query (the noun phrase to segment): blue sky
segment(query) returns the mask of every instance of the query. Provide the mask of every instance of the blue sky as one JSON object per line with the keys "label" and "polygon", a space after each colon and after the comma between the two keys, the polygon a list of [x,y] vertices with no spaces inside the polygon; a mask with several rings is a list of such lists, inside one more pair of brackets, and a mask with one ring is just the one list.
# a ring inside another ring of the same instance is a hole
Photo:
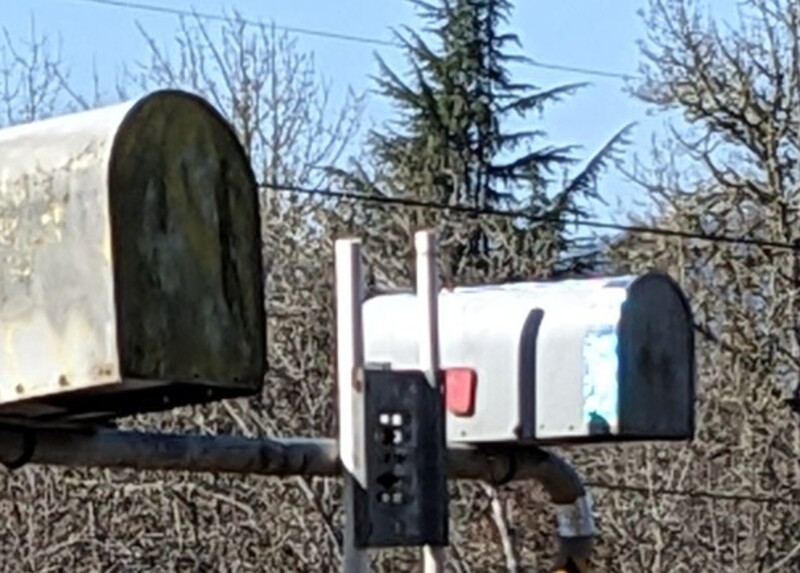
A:
{"label": "blue sky", "polygon": [[[147,48],[135,25],[137,21],[166,44],[174,35],[178,20],[173,16],[120,7],[102,6],[86,0],[5,0],[0,24],[14,37],[27,37],[33,17],[40,32],[60,37],[63,56],[79,88],[89,90],[92,61],[96,61],[102,77],[110,87],[121,64],[146,60]],[[517,0],[511,26],[522,40],[525,54],[536,61],[567,66],[596,69],[635,75],[639,58],[636,41],[644,36],[644,27],[636,12],[645,5],[644,0]],[[593,82],[591,86],[547,111],[542,120],[553,144],[579,143],[585,147],[585,155],[598,148],[617,130],[629,122],[640,122],[634,135],[632,151],[645,152],[652,130],[658,129],[659,121],[645,118],[645,107],[624,93],[622,80],[528,66],[519,68],[517,78],[544,87],[579,81]],[[390,40],[390,28],[416,22],[412,6],[401,0],[245,0],[217,2],[198,0],[140,0],[143,4],[221,14],[234,8],[248,19],[270,21],[283,25]],[[349,85],[358,91],[370,89],[369,75],[377,71],[374,54],[377,50],[389,63],[402,63],[396,49],[304,35],[298,35],[299,48],[315,52],[319,69],[342,91]],[[626,209],[640,191],[614,172],[603,179],[602,192],[613,203],[620,200]],[[390,109],[378,99],[370,96],[366,109],[368,121],[385,120]],[[619,208],[600,209],[598,219],[625,221]]]}

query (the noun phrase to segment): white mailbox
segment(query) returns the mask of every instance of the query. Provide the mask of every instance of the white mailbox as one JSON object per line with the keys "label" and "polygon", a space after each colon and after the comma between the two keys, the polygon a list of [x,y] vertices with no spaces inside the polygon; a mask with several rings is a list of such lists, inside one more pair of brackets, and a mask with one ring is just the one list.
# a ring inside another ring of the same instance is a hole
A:
{"label": "white mailbox", "polygon": [[266,366],[266,321],[264,307],[261,225],[257,184],[246,153],[229,123],[208,102],[190,93],[168,90],[147,94],[137,100],[1,129],[0,137],[0,420],[45,423],[106,419],[253,394],[262,390]]}
{"label": "white mailbox", "polygon": [[[468,376],[450,376],[446,382],[448,405],[447,435],[450,442],[485,443],[549,443],[692,439],[694,432],[695,372],[693,321],[688,302],[676,283],[663,273],[652,272],[639,276],[524,283],[460,288],[440,293],[439,304],[442,369],[467,368],[478,374],[474,381]],[[371,363],[388,363],[397,368],[413,367],[417,360],[416,297],[410,293],[374,296],[364,303],[365,360]]]}

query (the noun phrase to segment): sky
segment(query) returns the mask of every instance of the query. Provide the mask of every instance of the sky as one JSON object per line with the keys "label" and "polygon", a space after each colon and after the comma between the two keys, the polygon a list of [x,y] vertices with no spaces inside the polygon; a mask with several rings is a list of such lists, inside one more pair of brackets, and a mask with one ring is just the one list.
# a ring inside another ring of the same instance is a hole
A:
{"label": "sky", "polygon": [[[33,20],[39,33],[60,37],[63,58],[78,89],[89,91],[93,61],[109,86],[123,63],[130,65],[147,59],[147,47],[136,26],[137,22],[166,45],[173,39],[178,22],[176,16],[123,6],[124,0],[114,7],[88,0],[5,0],[0,23],[13,38],[28,38]],[[637,11],[643,7],[646,0],[517,0],[509,27],[521,38],[524,54],[537,62],[572,68],[594,69],[620,74],[636,74],[639,58],[637,42],[646,32]],[[581,144],[581,156],[588,156],[625,124],[637,122],[630,151],[646,153],[651,134],[660,128],[657,118],[646,118],[646,107],[625,93],[623,80],[537,66],[518,67],[515,78],[545,88],[572,82],[591,82],[590,86],[546,111],[540,123],[548,133],[549,144]],[[143,4],[220,15],[235,9],[246,18],[283,26],[391,40],[391,28],[417,23],[412,6],[403,0],[172,0],[131,0],[130,4]],[[396,48],[302,34],[297,34],[298,48],[314,52],[318,67],[342,94],[348,85],[359,92],[371,89],[370,75],[376,73],[376,51],[390,64],[403,64]],[[611,206],[599,209],[597,219],[622,222],[641,192],[618,172],[608,173],[601,182],[601,192]],[[381,99],[373,96],[367,98],[366,121],[378,123],[388,119],[391,110]]]}

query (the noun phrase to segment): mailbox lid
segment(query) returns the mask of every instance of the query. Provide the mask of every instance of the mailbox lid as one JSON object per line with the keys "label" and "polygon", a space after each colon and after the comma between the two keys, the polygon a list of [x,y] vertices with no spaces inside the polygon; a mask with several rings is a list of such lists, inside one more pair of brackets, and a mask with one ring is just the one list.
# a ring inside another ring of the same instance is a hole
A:
{"label": "mailbox lid", "polygon": [[247,156],[230,125],[205,100],[188,93],[170,90],[153,93],[133,106],[116,134],[108,172],[114,260],[114,274],[121,372],[124,378],[191,384],[248,394],[260,390],[266,370],[266,337],[260,206],[257,185]]}
{"label": "mailbox lid", "polygon": [[690,439],[694,434],[695,359],[692,315],[687,300],[676,283],[662,272],[649,272],[639,277],[611,279],[594,290],[587,290],[582,297],[559,301],[552,299],[543,303],[544,317],[537,336],[536,361],[536,397],[534,442],[612,442],[617,441]]}
{"label": "mailbox lid", "polygon": [[693,438],[695,430],[696,367],[693,316],[688,302],[678,285],[665,274],[653,272],[642,276],[629,287],[629,296],[623,306],[618,328],[619,343],[619,436],[624,439],[668,440]]}

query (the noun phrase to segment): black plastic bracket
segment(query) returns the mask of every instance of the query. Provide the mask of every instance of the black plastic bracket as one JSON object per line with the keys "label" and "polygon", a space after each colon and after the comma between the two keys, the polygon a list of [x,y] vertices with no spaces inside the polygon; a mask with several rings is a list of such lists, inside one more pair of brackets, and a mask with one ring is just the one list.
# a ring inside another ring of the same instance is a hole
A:
{"label": "black plastic bracket", "polygon": [[402,371],[383,369],[364,369],[364,426],[367,483],[365,488],[355,488],[355,545],[361,548],[403,546],[446,546],[448,542],[449,503],[446,476],[445,410],[442,392],[430,386],[424,373],[420,371]]}

